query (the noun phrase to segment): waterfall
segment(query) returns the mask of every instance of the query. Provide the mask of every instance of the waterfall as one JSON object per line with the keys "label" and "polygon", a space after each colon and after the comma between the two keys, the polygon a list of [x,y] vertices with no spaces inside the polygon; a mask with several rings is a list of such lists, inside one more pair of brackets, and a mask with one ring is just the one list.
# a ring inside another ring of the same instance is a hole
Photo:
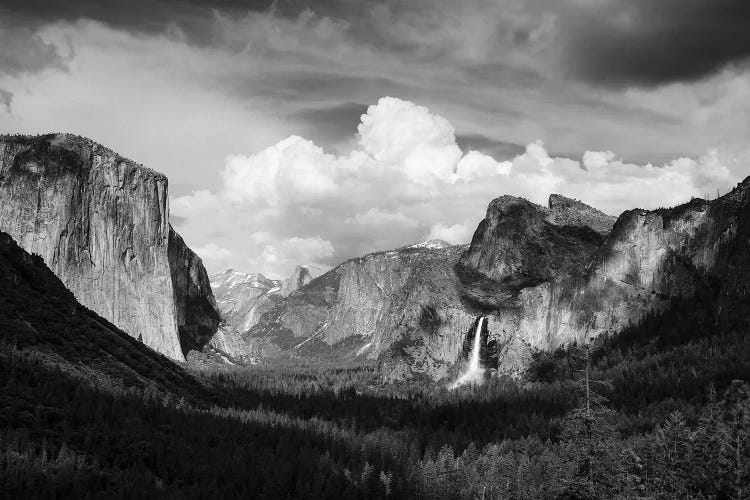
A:
{"label": "waterfall", "polygon": [[483,325],[486,320],[486,317],[480,317],[477,326],[474,340],[469,360],[469,365],[467,369],[454,383],[451,387],[451,390],[461,385],[468,383],[474,383],[481,384],[483,380],[484,371],[481,366],[480,360],[481,348],[481,334]]}

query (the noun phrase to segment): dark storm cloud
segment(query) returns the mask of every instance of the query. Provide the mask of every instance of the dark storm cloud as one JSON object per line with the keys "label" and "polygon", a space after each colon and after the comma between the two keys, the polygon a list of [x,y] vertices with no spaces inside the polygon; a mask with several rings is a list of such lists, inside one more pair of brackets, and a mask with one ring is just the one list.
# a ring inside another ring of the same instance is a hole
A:
{"label": "dark storm cloud", "polygon": [[485,154],[492,156],[498,160],[511,159],[525,151],[525,147],[518,144],[493,139],[480,134],[456,134],[456,142],[463,151],[476,150]]}
{"label": "dark storm cloud", "polygon": [[651,86],[685,80],[694,80],[711,74],[733,63],[740,63],[750,57],[750,0],[613,0],[602,2],[580,3],[561,12],[560,36],[565,40],[563,62],[575,76],[594,84],[617,87],[630,86]]}

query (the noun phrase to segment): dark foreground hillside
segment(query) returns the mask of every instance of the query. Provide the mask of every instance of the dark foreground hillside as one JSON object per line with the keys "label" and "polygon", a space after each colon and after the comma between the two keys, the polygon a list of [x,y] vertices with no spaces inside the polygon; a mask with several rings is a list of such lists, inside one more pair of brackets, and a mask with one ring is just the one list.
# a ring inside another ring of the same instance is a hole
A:
{"label": "dark foreground hillside", "polygon": [[276,366],[189,373],[79,305],[39,258],[27,255],[7,236],[0,233],[0,491],[8,498],[420,498],[746,498],[750,492],[750,362],[750,339],[743,313],[747,304],[736,304],[733,315],[717,321],[717,301],[727,302],[709,287],[695,299],[675,301],[666,313],[648,316],[641,324],[587,347],[572,347],[537,356],[525,382],[493,379],[480,388],[452,391],[426,384],[381,385],[374,367],[330,369],[325,366]]}

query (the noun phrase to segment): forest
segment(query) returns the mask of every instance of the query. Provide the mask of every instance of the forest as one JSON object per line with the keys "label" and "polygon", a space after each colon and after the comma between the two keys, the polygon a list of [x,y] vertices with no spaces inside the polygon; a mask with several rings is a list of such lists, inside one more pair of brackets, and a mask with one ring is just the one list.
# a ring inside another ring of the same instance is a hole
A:
{"label": "forest", "polygon": [[568,499],[623,498],[747,498],[750,494],[750,345],[745,318],[741,314],[717,316],[715,311],[747,311],[747,305],[718,308],[719,295],[711,287],[691,299],[675,299],[668,310],[650,315],[615,335],[537,355],[524,378],[491,377],[481,386],[448,390],[444,384],[423,380],[384,384],[374,363],[342,366],[294,361],[241,368],[182,369],[80,305],[37,258],[7,250],[0,253],[0,491],[8,498],[435,498],[547,498]]}
{"label": "forest", "polygon": [[155,387],[126,388],[115,378],[74,375],[4,340],[0,352],[0,479],[4,493],[13,497],[154,497],[365,498],[746,498],[750,469],[750,388],[747,384],[750,342],[741,332],[704,329],[699,308],[678,304],[667,314],[649,317],[620,336],[587,346],[574,346],[537,358],[526,380],[492,379],[483,386],[449,391],[439,384],[380,385],[373,365],[334,369],[323,366],[289,366],[205,371],[196,375],[216,401],[201,397],[192,401]]}

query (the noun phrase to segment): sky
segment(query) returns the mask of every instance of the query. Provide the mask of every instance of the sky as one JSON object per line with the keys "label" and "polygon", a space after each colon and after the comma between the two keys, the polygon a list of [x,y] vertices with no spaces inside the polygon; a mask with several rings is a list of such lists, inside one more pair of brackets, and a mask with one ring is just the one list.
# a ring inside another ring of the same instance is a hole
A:
{"label": "sky", "polygon": [[435,238],[468,243],[490,200],[509,193],[544,205],[551,192],[577,198],[615,216],[628,208],[655,208],[725,192],[750,173],[750,1],[738,0],[393,0],[243,1],[239,0],[72,1],[0,0],[0,133],[69,132],[87,136],[170,177],[171,222],[213,273],[229,267],[283,278],[299,263],[326,269],[351,257]]}

